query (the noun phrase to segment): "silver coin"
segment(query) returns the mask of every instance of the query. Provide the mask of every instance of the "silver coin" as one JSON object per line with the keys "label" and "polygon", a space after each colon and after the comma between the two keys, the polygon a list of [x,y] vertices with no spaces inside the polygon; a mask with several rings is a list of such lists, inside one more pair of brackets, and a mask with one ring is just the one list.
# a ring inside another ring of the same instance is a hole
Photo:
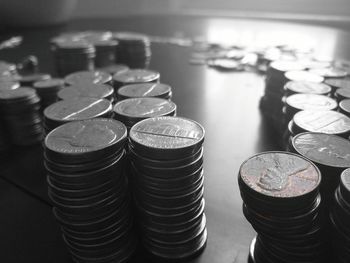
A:
{"label": "silver coin", "polygon": [[171,92],[171,87],[168,85],[160,83],[141,83],[137,84],[128,85],[121,87],[118,91],[118,95],[125,97],[131,98],[142,97],[168,97]]}
{"label": "silver coin", "polygon": [[311,82],[320,83],[324,81],[324,77],[321,76],[310,72],[308,71],[289,71],[285,73],[285,75],[286,79],[290,81],[306,81]]}
{"label": "silver coin", "polygon": [[79,71],[81,72],[76,72],[69,75],[65,77],[65,82],[70,85],[77,85],[83,83],[104,84],[109,83],[112,79],[112,77],[107,73],[100,71]]}
{"label": "silver coin", "polygon": [[286,104],[290,106],[299,110],[335,110],[338,106],[337,102],[333,99],[323,95],[311,94],[293,94],[295,95],[288,96],[286,99]]}
{"label": "silver coin", "polygon": [[117,74],[114,75],[113,78],[115,81],[123,83],[128,83],[132,84],[134,83],[153,82],[159,80],[160,74],[157,72],[149,70],[139,69],[131,69],[131,70]]}

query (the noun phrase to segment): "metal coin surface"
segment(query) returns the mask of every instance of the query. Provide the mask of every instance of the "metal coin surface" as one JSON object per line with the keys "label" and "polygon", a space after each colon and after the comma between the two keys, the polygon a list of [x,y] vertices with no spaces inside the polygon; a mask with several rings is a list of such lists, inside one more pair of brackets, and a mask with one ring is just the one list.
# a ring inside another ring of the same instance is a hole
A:
{"label": "metal coin surface", "polygon": [[350,89],[344,88],[339,88],[341,89],[337,89],[335,93],[335,97],[340,100],[346,99],[350,99]]}
{"label": "metal coin surface", "polygon": [[76,72],[69,75],[65,77],[65,82],[69,85],[76,85],[88,83],[99,84],[104,84],[109,83],[112,79],[111,75],[110,74],[100,71],[79,71],[81,72]]}
{"label": "metal coin surface", "polygon": [[333,87],[338,88],[345,88],[350,89],[350,80],[348,79],[344,79],[330,78],[332,79],[327,79],[326,78],[325,83]]}
{"label": "metal coin surface", "polygon": [[76,120],[80,120],[102,116],[111,111],[112,107],[111,102],[107,100],[103,99],[89,98],[82,98],[78,100],[65,100],[57,102],[51,105],[44,110],[44,116],[48,119],[60,122],[66,122]]}
{"label": "metal coin surface", "polygon": [[270,68],[274,70],[279,72],[296,71],[300,71],[305,69],[305,66],[298,62],[294,61],[288,61],[280,60],[278,61],[274,61],[270,64]]}
{"label": "metal coin surface", "polygon": [[338,136],[320,133],[307,132],[296,135],[293,139],[293,146],[298,153],[316,163],[334,167],[339,167],[343,168],[350,167],[350,141],[345,139]]}
{"label": "metal coin surface", "polygon": [[306,111],[301,111],[295,114],[293,120],[295,125],[301,128],[302,130],[312,132],[319,132],[329,134],[341,134],[350,132],[350,118],[338,112],[332,111],[314,111],[304,110]]}
{"label": "metal coin surface", "polygon": [[[167,117],[157,117],[144,120],[134,125],[130,131],[130,138],[133,144],[136,146],[156,154],[154,152],[160,151],[159,159],[176,159],[175,156],[183,158],[186,156],[182,155],[184,153],[189,155],[198,151],[204,140],[204,136],[205,132],[203,127],[196,122],[185,118],[165,116]],[[169,152],[170,155],[162,155]],[[175,157],[171,155],[172,151]]]}
{"label": "metal coin surface", "polygon": [[118,91],[118,96],[124,97],[125,98],[146,97],[159,97],[164,98],[168,97],[171,92],[171,88],[169,85],[160,83],[141,83],[137,84],[128,85],[121,87]]}
{"label": "metal coin surface", "polygon": [[350,168],[349,168],[345,170],[344,170],[341,175],[341,183],[344,188],[350,193]]}
{"label": "metal coin surface", "polygon": [[85,84],[79,83],[81,84],[76,84],[68,87],[59,91],[57,95],[59,99],[66,100],[75,99],[84,97],[93,98],[107,98],[113,95],[114,90],[111,86],[102,84],[84,83]]}
{"label": "metal coin surface", "polygon": [[129,67],[125,65],[121,64],[115,64],[105,67],[97,69],[104,72],[106,72],[112,75],[121,73],[125,72],[129,70]]}
{"label": "metal coin surface", "polygon": [[339,104],[340,111],[345,114],[345,115],[350,116],[350,99],[345,99],[347,100],[342,100]]}
{"label": "metal coin surface", "polygon": [[35,82],[33,86],[34,88],[39,90],[44,89],[49,89],[62,88],[64,85],[64,81],[62,79],[56,78],[52,78],[54,79],[49,79],[36,82]]}
{"label": "metal coin surface", "polygon": [[278,199],[300,198],[313,192],[319,187],[321,178],[320,174],[316,166],[306,159],[294,154],[281,152],[266,152],[255,155],[244,162],[240,167],[239,176],[247,187],[256,193]]}
{"label": "metal coin surface", "polygon": [[293,93],[303,93],[312,94],[325,95],[330,93],[331,91],[331,87],[325,84],[321,83],[310,82],[302,81],[289,81],[285,86],[285,90],[289,91]]}
{"label": "metal coin surface", "polygon": [[290,81],[306,81],[311,82],[320,83],[324,81],[324,77],[321,76],[310,72],[308,71],[289,71],[285,73],[285,77]]}
{"label": "metal coin surface", "polygon": [[286,99],[286,103],[289,107],[290,106],[299,110],[335,110],[338,106],[337,102],[333,99],[323,95],[311,94],[293,94],[295,95],[288,96]]}
{"label": "metal coin surface", "polygon": [[18,82],[6,81],[1,81],[0,79],[0,90],[11,90],[19,88],[20,86]]}
{"label": "metal coin surface", "polygon": [[158,80],[160,76],[161,75],[157,72],[149,70],[139,69],[131,69],[131,70],[117,74],[113,75],[113,80],[118,82],[125,83],[129,83],[131,84],[135,83],[150,82],[154,82]]}
{"label": "metal coin surface", "polygon": [[326,78],[343,78],[347,76],[348,75],[347,71],[344,70],[340,68],[330,67],[326,68],[321,68],[308,70],[311,72],[318,75],[322,76]]}
{"label": "metal coin surface", "polygon": [[41,81],[50,79],[52,77],[48,74],[42,73],[34,73],[36,74],[24,75],[20,76],[19,78],[19,82],[20,82],[22,86],[32,86],[32,84],[38,81]]}
{"label": "metal coin surface", "polygon": [[21,87],[21,88],[10,90],[0,90],[0,101],[19,100],[28,99],[33,97],[36,96],[36,93],[34,89],[27,87]]}

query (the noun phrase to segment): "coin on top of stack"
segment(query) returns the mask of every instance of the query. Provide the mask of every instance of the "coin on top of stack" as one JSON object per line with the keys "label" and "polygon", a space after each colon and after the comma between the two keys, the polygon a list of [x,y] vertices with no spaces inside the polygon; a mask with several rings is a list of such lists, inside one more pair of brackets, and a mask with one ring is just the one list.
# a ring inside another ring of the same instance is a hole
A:
{"label": "coin on top of stack", "polygon": [[100,84],[112,84],[112,79],[111,75],[105,72],[101,71],[78,71],[80,72],[75,72],[71,74],[70,74],[64,78],[66,84],[69,85],[74,85],[87,83]]}
{"label": "coin on top of stack", "polygon": [[123,86],[122,87],[118,89],[117,96],[117,100],[121,100],[129,98],[148,97],[154,97],[166,99],[170,100],[172,96],[172,89],[169,85],[162,83],[141,83],[139,84],[135,84]]}
{"label": "coin on top of stack", "polygon": [[257,233],[253,257],[256,262],[285,262],[285,258],[290,262],[321,262],[326,252],[325,247],[325,235],[322,223],[321,200],[319,192],[319,187],[321,180],[321,175],[316,166],[305,158],[292,153],[282,152],[264,152],[251,157],[244,162],[239,169],[238,180],[241,195],[243,202],[243,213]]}
{"label": "coin on top of stack", "polygon": [[130,206],[130,197],[128,191],[128,181],[124,173],[125,153],[124,147],[127,136],[126,127],[121,123],[115,120],[99,118],[100,119],[87,120],[68,123],[61,126],[49,133],[45,139],[44,158],[47,172],[48,194],[54,206],[53,211],[54,215],[61,227],[64,241],[72,257],[75,262],[126,262],[131,256],[135,250],[137,242],[133,229],[133,217]]}
{"label": "coin on top of stack", "polygon": [[350,117],[350,99],[345,99],[347,100],[342,100],[339,104],[339,111],[348,117]]}
{"label": "coin on top of stack", "polygon": [[5,76],[0,76],[0,90],[10,90],[19,88],[20,86],[17,75],[3,75]]}
{"label": "coin on top of stack", "polygon": [[345,78],[348,74],[349,73],[345,70],[341,68],[331,66],[331,67],[322,68],[312,69],[308,70],[313,73],[321,76],[325,78]]}
{"label": "coin on top of stack", "polygon": [[296,94],[312,94],[329,96],[331,93],[331,87],[328,85],[323,83],[319,83],[303,81],[290,81],[289,83],[288,81],[284,87],[285,92],[285,96],[288,96]]}
{"label": "coin on top of stack", "polygon": [[125,64],[131,68],[135,69],[136,68],[146,68],[149,66],[151,58],[151,43],[149,38],[145,35],[137,33],[129,32],[117,32],[113,34],[113,38],[117,40],[118,44],[116,54],[116,61],[119,63]]}
{"label": "coin on top of stack", "polygon": [[41,100],[41,105],[42,109],[43,109],[57,101],[57,94],[60,90],[64,88],[64,82],[63,80],[58,78],[53,78],[55,79],[51,79],[39,81],[34,83],[33,86]]}
{"label": "coin on top of stack", "polygon": [[151,118],[139,122],[131,128],[129,138],[129,155],[133,184],[133,190],[136,207],[138,214],[138,224],[141,231],[142,242],[147,251],[156,258],[166,260],[185,260],[197,256],[204,250],[207,238],[206,219],[204,211],[205,203],[203,196],[204,189],[203,154],[204,128],[196,122],[185,118],[168,116]]}
{"label": "coin on top of stack", "polygon": [[34,89],[26,87],[22,87],[12,90],[0,90],[0,106],[1,118],[3,119],[13,143],[17,145],[28,145],[35,144],[41,141],[43,135],[42,130],[42,124],[39,111],[40,107],[40,99],[37,95]]}
{"label": "coin on top of stack", "polygon": [[110,118],[112,115],[112,103],[105,99],[89,98],[85,97],[78,100],[65,100],[59,101],[47,107],[44,111],[44,128],[46,133],[61,125],[65,123],[74,121],[91,119],[101,117],[106,118]]}
{"label": "coin on top of stack", "polygon": [[168,100],[159,98],[147,97],[139,98],[132,98],[123,100],[116,103],[113,109],[114,113],[114,118],[124,123],[129,131],[133,125],[142,120],[149,118],[161,116],[176,116],[176,104]]}
{"label": "coin on top of stack", "polygon": [[86,97],[91,98],[96,98],[105,99],[110,101],[113,102],[114,98],[114,90],[112,86],[103,84],[85,83],[80,83],[69,86],[61,91],[57,94],[58,99],[63,100],[67,100],[78,99]]}
{"label": "coin on top of stack", "polygon": [[332,94],[335,94],[336,90],[339,89],[343,88],[350,89],[350,79],[336,78],[330,78],[325,80],[325,84],[331,86],[332,90]]}

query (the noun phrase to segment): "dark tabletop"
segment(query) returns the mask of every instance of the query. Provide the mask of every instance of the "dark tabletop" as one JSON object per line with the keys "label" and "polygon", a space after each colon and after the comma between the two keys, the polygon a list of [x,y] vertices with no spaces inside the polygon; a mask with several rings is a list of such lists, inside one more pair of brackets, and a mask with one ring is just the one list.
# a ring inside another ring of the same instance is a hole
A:
{"label": "dark tabletop", "polygon": [[[240,164],[248,157],[258,152],[272,150],[279,150],[275,134],[264,120],[259,110],[259,100],[263,93],[263,76],[251,72],[229,73],[219,72],[204,66],[192,65],[188,63],[191,52],[190,48],[166,44],[153,44],[151,68],[161,73],[161,82],[169,84],[173,87],[173,100],[178,106],[177,115],[193,119],[202,124],[206,131],[204,156],[206,213],[209,238],[206,250],[195,262],[228,262],[242,263],[247,261],[247,250],[255,233],[242,215],[242,205],[237,182],[237,174]],[[295,44],[302,43],[315,47],[315,53],[321,57],[350,58],[349,50],[350,35],[346,32],[331,28],[308,25],[264,21],[183,17],[178,16],[146,17],[128,17],[130,18],[83,20],[73,21],[68,25],[60,27],[19,30],[9,29],[0,33],[0,40],[13,35],[22,35],[25,43],[19,48],[0,52],[0,59],[15,62],[30,54],[39,57],[41,71],[53,73],[53,63],[49,48],[49,39],[63,31],[96,29],[119,31],[136,31],[151,35],[199,37],[215,42],[235,43],[245,45],[254,43],[260,45],[286,43]],[[58,262],[71,262],[60,235],[59,227],[51,213],[51,209],[46,192],[45,171],[42,162],[42,150],[40,145],[35,147],[13,148],[6,161],[1,162],[0,176],[4,179],[0,179],[0,263],[14,262]],[[145,262],[142,252],[138,252],[135,262]]]}

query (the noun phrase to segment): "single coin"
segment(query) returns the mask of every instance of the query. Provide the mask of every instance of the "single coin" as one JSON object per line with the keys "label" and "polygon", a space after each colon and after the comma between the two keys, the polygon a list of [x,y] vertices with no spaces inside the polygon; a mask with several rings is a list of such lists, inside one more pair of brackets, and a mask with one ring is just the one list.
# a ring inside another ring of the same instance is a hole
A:
{"label": "single coin", "polygon": [[345,88],[350,89],[350,79],[344,79],[330,78],[332,79],[327,79],[326,78],[325,83],[337,89],[340,88]]}
{"label": "single coin", "polygon": [[319,132],[329,134],[340,134],[338,135],[344,134],[350,132],[350,118],[341,113],[333,111],[316,111],[304,110],[306,111],[301,111],[295,114],[293,120],[294,124],[300,129],[304,131],[313,132]]}
{"label": "single coin", "polygon": [[305,69],[305,66],[302,64],[296,61],[278,60],[279,61],[274,61],[270,64],[270,68],[274,71],[281,73],[283,73],[289,71],[300,71]]}
{"label": "single coin", "polygon": [[52,78],[54,79],[50,79],[39,81],[34,83],[33,87],[38,90],[42,91],[48,89],[46,90],[58,89],[63,88],[64,84],[64,82],[62,79],[56,78]]}
{"label": "single coin", "polygon": [[17,69],[16,70],[16,65],[14,64],[3,61],[0,61],[0,76],[5,75],[12,75],[10,74],[15,73]]}
{"label": "single coin", "polygon": [[76,72],[69,75],[65,77],[65,82],[69,85],[78,85],[82,83],[104,84],[110,83],[112,79],[112,77],[107,73],[100,71],[79,71],[81,72]]}
{"label": "single coin", "polygon": [[295,136],[292,141],[294,149],[300,154],[314,162],[328,166],[345,168],[350,166],[350,141],[346,139],[342,138],[338,136],[320,133],[305,132],[307,133],[302,133]]}
{"label": "single coin", "polygon": [[177,117],[171,117],[168,116],[164,117],[160,117],[150,118],[142,121],[133,126],[130,131],[130,138],[134,146],[139,149],[148,153],[152,153],[153,159],[170,159],[183,158],[186,156],[191,155],[198,151],[202,146],[204,139],[204,128],[196,122],[188,119]]}
{"label": "single coin", "polygon": [[325,84],[321,83],[310,82],[302,81],[290,81],[285,85],[285,89],[287,92],[294,93],[302,93],[311,94],[326,95],[330,93],[331,91],[331,87]]}
{"label": "single coin", "polygon": [[97,69],[104,72],[106,72],[112,75],[121,73],[125,72],[129,70],[129,67],[125,65],[121,64],[115,64],[105,67]]}
{"label": "single coin", "polygon": [[81,84],[76,84],[68,87],[59,91],[57,95],[59,99],[66,100],[75,99],[84,97],[93,98],[99,98],[103,99],[105,98],[107,99],[113,95],[114,89],[109,85],[102,84],[86,83],[79,83]]}
{"label": "single coin", "polygon": [[35,82],[40,81],[47,80],[51,78],[52,77],[48,74],[42,73],[36,73],[32,74],[19,76],[19,81],[22,87],[23,86],[32,86]]}
{"label": "single coin", "polygon": [[343,78],[347,76],[348,75],[347,71],[344,70],[340,68],[333,67],[330,67],[326,68],[310,69],[309,71],[315,74],[322,76],[326,78]]}
{"label": "single coin", "polygon": [[286,99],[286,104],[289,106],[299,110],[335,110],[338,106],[337,102],[333,99],[323,95],[311,94],[293,94],[295,95],[288,96]]}
{"label": "single coin", "polygon": [[170,96],[171,92],[171,88],[169,85],[161,83],[141,83],[137,84],[128,85],[121,87],[118,91],[118,96],[124,98],[146,97],[154,97],[167,98]]}
{"label": "single coin", "polygon": [[155,82],[159,80],[160,74],[157,72],[149,70],[139,69],[131,69],[131,70],[113,75],[113,80],[122,83],[129,83],[131,84],[136,83],[151,82]]}
{"label": "single coin", "polygon": [[279,199],[300,198],[314,192],[319,186],[321,179],[320,173],[316,166],[309,161],[307,159],[291,153],[281,152],[264,152],[251,157],[242,164],[239,171],[239,176],[246,187],[261,195]]}
{"label": "single coin", "polygon": [[290,81],[304,81],[311,82],[320,83],[324,81],[324,77],[321,76],[310,72],[308,71],[289,71],[285,73],[285,75],[286,79]]}

